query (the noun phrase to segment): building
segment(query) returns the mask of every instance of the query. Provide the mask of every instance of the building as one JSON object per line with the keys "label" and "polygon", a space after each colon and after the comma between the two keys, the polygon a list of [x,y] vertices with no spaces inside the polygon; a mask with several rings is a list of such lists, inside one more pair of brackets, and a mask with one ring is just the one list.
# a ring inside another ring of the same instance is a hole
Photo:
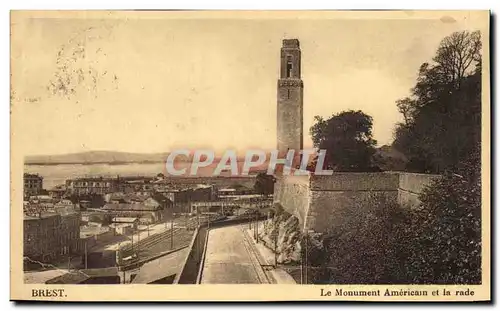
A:
{"label": "building", "polygon": [[24,226],[24,237],[23,241],[24,257],[28,257],[27,263],[38,261],[45,263],[50,262],[57,258],[59,253],[60,254],[58,228],[60,227],[61,217],[57,213],[41,212],[35,216],[25,215],[23,224]]}
{"label": "building", "polygon": [[239,187],[224,188],[218,189],[218,194],[219,198],[230,196],[251,195],[256,194],[256,192],[254,188],[250,188],[243,186],[237,186]]}
{"label": "building", "polygon": [[24,173],[24,196],[27,197],[40,194],[42,192],[43,188],[43,177],[39,176],[38,174],[34,174]]}
{"label": "building", "polygon": [[190,202],[205,201],[212,201],[217,200],[218,196],[217,188],[213,185],[208,185],[200,184],[198,185],[194,185],[190,187],[182,189],[173,189],[165,191],[165,193],[174,204],[181,204]]}
{"label": "building", "polygon": [[277,148],[280,153],[285,153],[289,150],[294,150],[297,152],[303,148],[303,82],[301,78],[301,53],[299,39],[285,39],[281,48],[280,71],[280,78],[278,79],[277,96]]}
{"label": "building", "polygon": [[79,211],[80,207],[80,205],[78,204],[73,204],[72,201],[71,201],[67,199],[62,199],[60,200],[54,204],[54,208],[57,212],[68,211]]}
{"label": "building", "polygon": [[49,195],[50,196],[54,199],[59,199],[63,198],[66,193],[67,189],[66,190],[66,185],[62,184],[64,185],[58,185],[48,191]]}
{"label": "building", "polygon": [[161,193],[154,193],[145,200],[143,202],[146,206],[150,206],[159,207],[163,209],[169,209],[173,207],[173,201],[168,198],[169,197]]}
{"label": "building", "polygon": [[137,230],[140,221],[138,218],[130,217],[113,217],[112,222],[109,227],[114,229],[116,233],[116,234],[123,235],[128,235],[133,234],[134,231]]}
{"label": "building", "polygon": [[114,217],[131,217],[138,218],[144,223],[154,223],[163,220],[165,217],[165,209],[158,205],[148,205],[141,203],[107,203],[103,208],[103,210],[109,213]]}
{"label": "building", "polygon": [[39,261],[45,263],[52,262],[72,254],[78,254],[81,252],[80,231],[80,215],[73,210],[57,208],[56,210],[46,211],[32,207],[25,212],[23,225],[24,229],[24,238],[23,242],[24,252],[24,257],[28,257],[27,262]]}
{"label": "building", "polygon": [[119,179],[98,177],[92,177],[90,178],[83,178],[71,179],[66,181],[66,185],[67,193],[71,195],[82,195],[95,194],[104,195],[104,194],[117,191],[119,184]]}
{"label": "building", "polygon": [[36,204],[37,203],[55,203],[56,201],[51,196],[47,195],[32,195],[28,197],[29,202]]}
{"label": "building", "polygon": [[173,207],[173,203],[165,193],[157,193],[155,192],[151,194],[135,193],[124,193],[118,192],[104,195],[104,199],[106,203],[118,204],[122,203],[129,204],[143,204],[149,207],[164,209],[168,209]]}
{"label": "building", "polygon": [[61,213],[61,223],[59,231],[61,255],[74,254],[79,254],[81,251],[80,230],[81,222],[81,218],[80,214],[73,211],[67,211]]}
{"label": "building", "polygon": [[136,180],[134,181],[128,181],[122,182],[121,181],[119,190],[122,192],[127,193],[137,193],[148,194],[152,193],[155,189],[155,184],[151,183],[148,182],[150,181],[144,180]]}

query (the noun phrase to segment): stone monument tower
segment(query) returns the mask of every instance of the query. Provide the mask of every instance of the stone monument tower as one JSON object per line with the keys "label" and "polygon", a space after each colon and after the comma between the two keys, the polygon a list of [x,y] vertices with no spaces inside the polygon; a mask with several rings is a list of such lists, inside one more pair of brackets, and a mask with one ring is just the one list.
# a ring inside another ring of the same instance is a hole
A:
{"label": "stone monument tower", "polygon": [[303,82],[301,79],[301,53],[299,39],[284,39],[281,54],[280,77],[278,81],[277,108],[277,149],[282,154],[286,154],[287,151],[293,149],[296,155],[303,146]]}

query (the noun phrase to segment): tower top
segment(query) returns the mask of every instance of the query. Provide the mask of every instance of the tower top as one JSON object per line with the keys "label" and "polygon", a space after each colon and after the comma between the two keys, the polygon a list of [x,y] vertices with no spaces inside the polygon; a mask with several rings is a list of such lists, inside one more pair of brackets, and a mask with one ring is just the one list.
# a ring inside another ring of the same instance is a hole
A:
{"label": "tower top", "polygon": [[284,48],[300,48],[300,44],[298,39],[283,39],[283,41],[282,43]]}
{"label": "tower top", "polygon": [[282,43],[283,45],[281,49],[281,62],[280,79],[286,79],[301,80],[301,53],[299,41],[298,39],[283,39]]}

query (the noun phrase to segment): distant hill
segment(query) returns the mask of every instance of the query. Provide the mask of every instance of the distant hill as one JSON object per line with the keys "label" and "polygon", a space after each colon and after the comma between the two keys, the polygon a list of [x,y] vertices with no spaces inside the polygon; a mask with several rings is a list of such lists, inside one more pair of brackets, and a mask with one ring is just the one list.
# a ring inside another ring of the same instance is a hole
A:
{"label": "distant hill", "polygon": [[[165,162],[169,154],[170,153],[155,153],[149,154],[133,153],[110,151],[91,151],[87,152],[57,155],[47,155],[25,156],[25,164],[42,164],[46,165],[65,164],[97,164],[101,163],[114,164],[137,163],[156,163]],[[181,158],[177,156],[176,160],[181,160]]]}
{"label": "distant hill", "polygon": [[[88,152],[54,155],[41,155],[25,156],[25,164],[38,165],[76,164],[116,164],[139,163],[161,163],[166,161],[170,153],[169,152],[159,153],[132,153],[112,151],[88,151]],[[190,156],[178,155],[176,156],[175,161],[185,162],[192,161],[193,157],[193,152]],[[238,154],[236,159],[240,166],[245,159],[245,155]],[[216,164],[220,162],[222,158],[222,154],[216,154],[213,164]],[[269,162],[270,154],[267,150],[266,155],[266,162],[260,166],[263,169],[267,167],[267,160]]]}
{"label": "distant hill", "polygon": [[[166,161],[170,153],[169,152],[159,153],[133,153],[110,151],[90,151],[86,152],[57,155],[41,155],[25,156],[25,164],[29,164],[34,165],[38,164],[43,165],[71,164],[116,164],[139,163],[161,163]],[[192,155],[190,156],[177,155],[174,161],[179,161],[186,162],[192,160]],[[214,163],[218,163],[222,159],[218,156],[214,158]],[[244,161],[244,156],[237,157],[237,162]]]}

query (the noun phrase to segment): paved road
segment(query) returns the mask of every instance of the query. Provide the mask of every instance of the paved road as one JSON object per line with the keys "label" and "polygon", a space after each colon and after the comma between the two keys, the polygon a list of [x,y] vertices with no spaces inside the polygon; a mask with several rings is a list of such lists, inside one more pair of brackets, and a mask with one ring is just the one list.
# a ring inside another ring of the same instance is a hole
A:
{"label": "paved road", "polygon": [[203,284],[253,284],[266,283],[265,276],[255,256],[250,249],[248,242],[240,226],[230,226],[210,230],[208,240],[201,282]]}

